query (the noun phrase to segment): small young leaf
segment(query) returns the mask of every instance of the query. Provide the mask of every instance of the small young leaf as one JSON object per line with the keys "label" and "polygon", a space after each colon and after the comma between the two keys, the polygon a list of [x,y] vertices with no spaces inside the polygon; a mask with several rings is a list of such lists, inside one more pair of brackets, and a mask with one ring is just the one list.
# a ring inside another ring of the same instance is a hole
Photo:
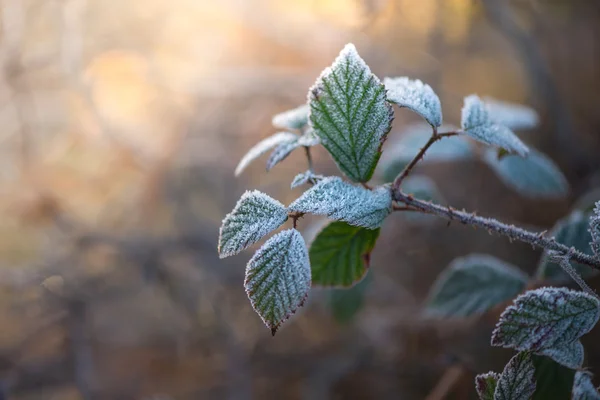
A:
{"label": "small young leaf", "polygon": [[543,356],[533,355],[532,359],[535,369],[536,390],[532,400],[559,400],[568,399],[572,390],[575,371],[559,364],[547,357]]}
{"label": "small young leaf", "polygon": [[333,221],[318,234],[310,246],[309,252],[311,264],[312,279],[314,284],[325,286],[337,286],[348,287],[357,283],[366,275],[369,265],[370,254],[374,247],[379,234],[380,229],[373,230],[349,225],[345,222]]}
{"label": "small young leaf", "polygon": [[290,229],[281,232],[269,239],[255,254],[249,262],[246,269],[246,276],[244,285],[248,296],[254,309],[274,335],[280,325],[304,303],[311,285],[310,265],[308,254],[304,240],[298,231],[294,229]]}
{"label": "small young leaf", "polygon": [[287,211],[284,205],[278,201],[259,191],[246,191],[237,203],[234,209],[224,218],[220,231],[218,247],[218,251],[221,258],[237,254],[246,248],[260,240],[262,237],[281,226],[288,218]]}
{"label": "small young leaf", "polygon": [[235,176],[240,175],[250,163],[271,149],[283,143],[295,142],[298,138],[298,135],[288,132],[279,132],[262,140],[250,149],[238,164],[235,171]]}
{"label": "small young leaf", "polygon": [[352,225],[373,229],[380,227],[384,219],[390,214],[392,206],[391,192],[388,187],[381,187],[371,190],[356,186],[346,182],[337,177],[327,177],[308,190],[287,208],[291,211],[321,215],[325,215],[332,219],[347,222]]}
{"label": "small young leaf", "polygon": [[529,107],[524,105],[502,101],[489,97],[485,97],[484,101],[491,118],[494,122],[505,126],[513,130],[531,129],[537,126],[539,122],[539,117],[536,111]]}
{"label": "small young leaf", "polygon": [[494,395],[494,400],[529,400],[536,389],[536,382],[534,377],[535,369],[529,352],[520,352],[511,359],[504,369],[501,376],[498,380]]}
{"label": "small young leaf", "polygon": [[[592,238],[588,228],[588,215],[578,210],[574,210],[569,216],[558,221],[551,231],[549,235],[554,237],[557,242],[563,244],[568,247],[573,247],[579,251],[589,255],[593,254],[590,245]],[[569,275],[555,262],[552,259],[550,252],[544,251],[539,263],[537,273],[537,278],[550,279],[556,281],[566,281],[570,279]],[[592,276],[596,271],[585,265],[573,262],[572,264],[576,272],[584,278]]]}
{"label": "small young leaf", "polygon": [[329,298],[328,298],[330,310],[335,320],[340,324],[346,324],[352,321],[356,314],[359,312],[363,305],[366,291],[372,280],[371,276],[372,272],[366,274],[365,278],[351,288],[337,289],[330,289]]}
{"label": "small young leaf", "polygon": [[278,145],[270,155],[266,165],[266,170],[269,171],[277,164],[282,161],[294,150],[301,146],[298,141],[298,139],[291,141],[282,143]]}
{"label": "small young leaf", "polygon": [[302,128],[307,125],[310,108],[308,104],[304,104],[298,107],[275,115],[272,119],[272,124],[276,127],[282,129],[287,129],[298,130]]}
{"label": "small young leaf", "polygon": [[528,279],[527,275],[514,266],[504,262],[492,256],[483,254],[472,254],[465,257],[455,259],[440,275],[432,287],[427,304],[426,314],[447,317],[460,317],[481,314],[504,301],[512,298],[522,291],[526,285]]}
{"label": "small young leaf", "polygon": [[571,400],[600,400],[600,394],[593,384],[591,379],[592,375],[585,371],[577,371],[575,374]]}
{"label": "small young leaf", "polygon": [[442,123],[442,115],[441,104],[439,98],[430,86],[419,80],[412,80],[406,77],[391,78],[387,77],[384,80],[384,84],[387,91],[387,100],[399,106],[407,108],[418,114],[422,117],[433,127],[439,127]]}
{"label": "small young leaf", "polygon": [[502,148],[512,153],[518,154],[523,157],[527,155],[529,150],[525,144],[506,126],[495,123],[489,114],[488,110],[482,100],[477,95],[471,95],[465,98],[462,110],[461,125],[464,133],[481,142]]}
{"label": "small young leaf", "polygon": [[593,214],[590,218],[590,226],[589,230],[591,238],[590,246],[597,258],[600,259],[600,201],[598,201],[594,210]]}
{"label": "small young leaf", "polygon": [[[583,292],[569,290],[564,288],[541,288],[527,292],[516,299],[513,305],[508,307],[502,314],[492,335],[492,345],[512,348],[520,351],[529,350],[542,355],[546,355],[565,366],[575,368],[580,365],[573,366],[579,361],[580,346],[578,341],[581,336],[591,330],[600,316],[600,303],[598,299]],[[570,350],[572,353],[570,358],[565,357]]]}
{"label": "small young leaf", "polygon": [[324,178],[322,175],[314,174],[314,172],[308,170],[303,173],[297,174],[293,180],[291,184],[292,189],[305,184],[310,183],[315,184]]}
{"label": "small young leaf", "polygon": [[496,149],[488,148],[484,154],[483,159],[486,163],[506,185],[513,189],[523,196],[529,198],[551,199],[565,197],[569,192],[569,187],[568,182],[560,170],[552,160],[545,155],[535,150],[531,149],[527,157],[523,158],[519,156],[510,154],[505,155],[499,159]]}
{"label": "small young leaf", "polygon": [[310,120],[317,136],[321,139],[322,144],[332,156],[342,172],[355,182],[367,182],[371,177],[381,154],[381,147],[390,129],[393,116],[393,109],[387,101],[385,88],[358,54],[353,44],[348,44],[341,52],[332,65],[323,71],[313,87],[309,90]]}
{"label": "small young leaf", "polygon": [[476,376],[475,381],[476,390],[479,396],[480,400],[494,400],[494,395],[498,381],[502,375],[491,371],[484,374],[480,374]]}

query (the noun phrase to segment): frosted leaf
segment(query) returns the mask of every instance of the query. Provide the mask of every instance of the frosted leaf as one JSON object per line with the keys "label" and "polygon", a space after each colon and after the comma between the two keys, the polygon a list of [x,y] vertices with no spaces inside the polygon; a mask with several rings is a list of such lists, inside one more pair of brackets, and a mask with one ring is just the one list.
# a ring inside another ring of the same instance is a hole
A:
{"label": "frosted leaf", "polygon": [[485,97],[484,101],[489,113],[491,119],[495,122],[514,130],[530,129],[536,127],[539,123],[539,116],[535,110],[527,106],[519,104],[502,101],[489,97]]}
{"label": "frosted leaf", "polygon": [[527,155],[529,151],[527,147],[508,127],[499,124],[494,121],[489,114],[488,110],[482,100],[477,95],[471,95],[465,98],[461,118],[461,125],[464,133],[481,142],[491,145],[499,147],[511,153],[517,154],[523,157]]}
{"label": "frosted leaf", "polygon": [[304,193],[287,208],[291,211],[327,216],[332,219],[347,222],[352,225],[373,229],[380,227],[384,219],[390,214],[392,207],[392,199],[389,187],[381,187],[371,190],[356,186],[346,182],[337,177],[329,177],[322,180]]}
{"label": "frosted leaf", "polygon": [[591,238],[590,246],[597,258],[600,259],[600,200],[596,204],[593,214],[590,218],[590,225],[589,230]]}
{"label": "frosted leaf", "polygon": [[310,109],[308,104],[304,104],[298,107],[275,115],[272,119],[272,123],[275,127],[283,129],[301,129],[307,125],[309,112]]}
{"label": "frosted leaf", "polygon": [[494,400],[529,400],[536,389],[536,382],[534,377],[535,369],[529,352],[521,352],[511,358],[509,362],[505,367],[497,383],[494,395]]}
{"label": "frosted leaf", "polygon": [[475,386],[480,400],[494,400],[494,395],[498,380],[499,380],[501,375],[497,373],[491,371],[484,374],[480,374],[476,376],[475,381]]}
{"label": "frosted leaf", "polygon": [[583,371],[577,371],[575,374],[571,400],[600,400],[600,394],[594,386],[592,382],[592,376],[589,372]]}
{"label": "frosted leaf", "polygon": [[235,171],[235,176],[240,175],[250,163],[271,149],[281,144],[295,141],[298,137],[298,135],[288,132],[280,132],[262,140],[250,149],[238,164]]}
{"label": "frosted leaf", "polygon": [[552,288],[548,287],[529,291],[517,298],[514,303],[503,312],[492,334],[492,345],[511,348],[521,351],[529,350],[542,355],[546,355],[559,363],[571,362],[564,357],[567,349],[578,350],[578,345],[574,344],[583,335],[589,332],[597,322],[600,315],[600,303],[598,299],[583,292],[570,290],[563,288]]}
{"label": "frosted leaf", "polygon": [[292,189],[307,183],[315,184],[324,178],[322,175],[314,174],[314,171],[308,170],[303,173],[297,174],[293,180],[291,184]]}
{"label": "frosted leaf", "polygon": [[381,154],[381,148],[391,127],[393,116],[393,109],[386,99],[385,87],[369,68],[357,52],[353,44],[347,44],[331,66],[325,69],[309,91],[310,119],[313,129],[342,172],[355,182],[367,182],[371,177]]}
{"label": "frosted leaf", "polygon": [[310,264],[306,245],[301,235],[296,229],[290,229],[281,232],[271,238],[259,249],[248,263],[246,270],[246,276],[244,285],[248,296],[254,309],[274,335],[281,324],[305,303],[311,284]]}
{"label": "frosted leaf", "polygon": [[448,317],[461,317],[481,314],[497,305],[514,297],[524,289],[528,280],[527,275],[514,266],[489,255],[481,254],[472,254],[465,257],[455,259],[450,264],[439,276],[431,289],[425,312],[429,315]]}
{"label": "frosted leaf", "polygon": [[333,221],[322,230],[311,243],[309,252],[313,283],[323,286],[349,287],[362,280],[368,271],[370,256],[379,235],[380,229],[373,230],[349,225],[345,222]]}
{"label": "frosted leaf", "polygon": [[538,354],[547,356],[561,365],[573,369],[579,368],[583,364],[584,358],[584,349],[582,343],[578,340],[563,346],[544,349],[540,350]]}
{"label": "frosted leaf", "polygon": [[[410,126],[406,129],[397,137],[394,135],[386,145],[379,164],[385,180],[391,182],[417,154],[426,143],[431,135],[431,127],[424,123],[417,123]],[[450,136],[434,143],[427,151],[424,157],[421,161],[422,163],[454,161],[473,158],[472,146],[467,137],[463,136]],[[458,130],[454,126],[443,124],[439,130],[444,132]]]}
{"label": "frosted leaf", "polygon": [[285,159],[292,151],[301,146],[297,139],[292,141],[279,144],[274,150],[267,161],[266,170],[269,171],[277,164]]}
{"label": "frosted leaf", "polygon": [[569,192],[569,186],[566,179],[560,170],[552,160],[542,153],[536,150],[531,149],[526,159],[516,155],[507,154],[499,158],[496,149],[488,148],[484,154],[483,158],[486,163],[505,184],[526,198],[545,199],[561,198],[567,196]]}
{"label": "frosted leaf", "polygon": [[[563,244],[568,247],[573,247],[579,251],[589,255],[593,254],[590,245],[592,239],[588,227],[588,215],[576,209],[568,216],[558,221],[548,236],[554,237],[557,242]],[[543,279],[550,279],[554,281],[567,281],[571,277],[553,260],[549,251],[545,250],[543,253],[538,266],[537,277]],[[588,266],[574,262],[571,263],[578,274],[584,278],[594,275],[596,271]]]}
{"label": "frosted leaf", "polygon": [[246,191],[239,200],[233,210],[224,218],[220,231],[218,247],[220,258],[222,258],[236,254],[258,241],[264,236],[282,225],[288,218],[287,211],[284,205],[278,201],[261,192],[256,191]]}
{"label": "frosted leaf", "polygon": [[386,77],[383,82],[387,91],[387,100],[399,106],[407,108],[418,114],[422,117],[433,127],[439,127],[442,123],[442,115],[441,104],[439,98],[430,86],[419,80],[412,80],[406,77],[402,77],[392,78]]}
{"label": "frosted leaf", "polygon": [[314,146],[320,144],[320,140],[319,138],[315,133],[313,129],[308,129],[298,140],[299,145],[309,147]]}

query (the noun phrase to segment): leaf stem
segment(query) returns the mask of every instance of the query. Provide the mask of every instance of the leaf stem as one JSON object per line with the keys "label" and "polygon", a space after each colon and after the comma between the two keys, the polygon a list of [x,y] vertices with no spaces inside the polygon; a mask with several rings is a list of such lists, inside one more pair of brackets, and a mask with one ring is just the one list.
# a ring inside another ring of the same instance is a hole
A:
{"label": "leaf stem", "polygon": [[310,148],[309,146],[304,146],[306,156],[308,165],[308,171],[313,172],[313,163]]}
{"label": "leaf stem", "polygon": [[433,203],[417,199],[412,196],[404,193],[398,189],[392,189],[392,195],[394,200],[405,204],[426,213],[433,214],[450,221],[457,221],[463,224],[482,228],[486,229],[489,233],[495,233],[507,237],[512,240],[516,240],[527,243],[537,247],[554,251],[559,254],[579,263],[587,265],[595,269],[600,270],[600,260],[557,242],[554,237],[545,237],[543,232],[534,232],[528,231],[516,226],[503,223],[497,220],[490,218],[481,217],[469,212],[460,211],[448,206],[443,206]]}
{"label": "leaf stem", "polygon": [[555,262],[558,263],[563,270],[580,286],[582,290],[595,297],[600,298],[597,293],[592,290],[571,264],[570,260],[572,251],[565,255],[561,255],[553,251],[550,254],[550,259]]}

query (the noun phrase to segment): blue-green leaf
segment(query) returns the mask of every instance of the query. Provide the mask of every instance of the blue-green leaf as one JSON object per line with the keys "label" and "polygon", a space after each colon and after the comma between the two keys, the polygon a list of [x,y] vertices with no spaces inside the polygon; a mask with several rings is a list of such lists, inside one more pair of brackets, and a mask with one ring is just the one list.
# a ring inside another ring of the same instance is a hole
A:
{"label": "blue-green leaf", "polygon": [[591,380],[592,376],[589,372],[585,371],[577,371],[575,374],[571,400],[600,400],[600,394],[593,384]]}
{"label": "blue-green leaf", "polygon": [[523,158],[516,155],[507,154],[499,158],[495,149],[487,149],[483,156],[486,163],[506,185],[516,191],[523,196],[529,198],[543,198],[548,199],[565,197],[569,192],[569,186],[566,179],[560,170],[552,160],[545,155],[533,149],[531,149],[527,157]]}
{"label": "blue-green leaf", "polygon": [[355,182],[367,182],[371,177],[381,154],[381,147],[390,129],[393,116],[393,109],[386,99],[385,87],[369,68],[357,52],[353,44],[348,44],[341,52],[332,65],[323,71],[321,75],[309,91],[310,119],[313,129],[323,145],[332,156],[342,172]]}
{"label": "blue-green leaf", "polygon": [[484,101],[490,116],[494,122],[505,126],[513,130],[531,129],[537,126],[539,122],[539,116],[535,110],[527,106],[520,104],[512,103],[495,99],[490,97],[485,97]]}
{"label": "blue-green leaf", "polygon": [[293,129],[297,130],[301,129],[307,125],[310,107],[306,103],[298,107],[275,115],[272,119],[272,124],[276,127],[282,129]]}
{"label": "blue-green leaf", "polygon": [[387,100],[401,107],[408,108],[422,117],[433,127],[439,127],[442,123],[442,115],[441,104],[439,98],[430,86],[419,80],[412,80],[406,77],[388,78],[384,78],[384,84],[387,91]]}
{"label": "blue-green leaf", "polygon": [[246,276],[244,285],[248,296],[254,309],[274,335],[280,325],[305,303],[311,284],[310,266],[308,252],[304,240],[298,231],[293,228],[279,233],[267,241],[255,254],[249,262],[246,269]]}
{"label": "blue-green leaf", "polygon": [[262,140],[250,149],[238,164],[235,171],[235,176],[240,175],[250,163],[268,151],[279,145],[286,143],[292,143],[298,140],[298,135],[288,132],[279,132]]}
{"label": "blue-green leaf", "polygon": [[534,377],[535,369],[529,352],[520,352],[511,359],[504,369],[497,383],[494,395],[494,400],[529,400],[536,389],[536,382]]}

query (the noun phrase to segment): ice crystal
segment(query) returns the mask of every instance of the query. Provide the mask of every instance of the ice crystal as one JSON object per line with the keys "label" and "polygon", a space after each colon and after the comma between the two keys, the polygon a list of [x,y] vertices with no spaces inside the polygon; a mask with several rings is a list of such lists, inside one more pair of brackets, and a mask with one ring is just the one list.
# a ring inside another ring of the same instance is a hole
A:
{"label": "ice crystal", "polygon": [[442,115],[441,104],[439,98],[430,86],[419,80],[412,80],[406,77],[402,77],[392,78],[386,77],[383,82],[387,91],[387,100],[399,106],[407,108],[418,114],[422,117],[433,127],[439,127],[442,123]]}
{"label": "ice crystal", "polygon": [[240,175],[250,163],[273,148],[283,143],[293,142],[298,139],[298,135],[288,132],[279,132],[262,140],[252,147],[241,160],[236,168],[235,173],[236,176]]}
{"label": "ice crystal", "polygon": [[248,296],[254,309],[274,335],[280,325],[304,303],[311,285],[311,276],[308,252],[304,240],[298,231],[294,229],[290,229],[281,232],[271,238],[259,249],[248,263],[246,270],[246,276],[244,285]]}
{"label": "ice crystal", "polygon": [[365,182],[370,179],[381,153],[380,149],[390,129],[393,116],[393,109],[386,99],[385,87],[376,76],[372,74],[369,68],[359,55],[353,44],[347,44],[331,66],[325,69],[309,91],[308,98],[310,109],[310,120],[316,134],[344,174],[356,182]]}
{"label": "ice crystal", "polygon": [[218,249],[219,254],[221,258],[236,254],[255,243],[267,234],[281,226],[287,219],[288,215],[285,206],[278,201],[259,191],[246,191],[239,200],[233,210],[224,218],[220,231]]}
{"label": "ice crystal", "polygon": [[535,368],[532,361],[530,352],[521,352],[514,356],[505,367],[497,383],[494,395],[494,400],[529,400],[535,391],[536,387],[535,377],[534,379]]}
{"label": "ice crystal", "polygon": [[475,95],[470,95],[464,99],[464,105],[462,109],[461,124],[464,133],[481,142],[502,148],[511,153],[515,153],[523,157],[527,155],[529,151],[527,147],[508,127],[499,124],[494,121],[489,114],[487,107],[479,97]]}
{"label": "ice crystal", "polygon": [[350,184],[337,177],[329,177],[324,179],[303,194],[287,208],[291,211],[321,215],[325,215],[332,219],[344,221],[352,225],[373,229],[380,227],[383,221],[391,211],[392,203],[391,193],[389,187],[379,187],[372,191],[367,189]]}
{"label": "ice crystal", "polygon": [[484,101],[492,120],[497,123],[505,126],[513,130],[531,129],[537,126],[539,122],[539,117],[536,111],[529,107],[524,105],[502,101],[489,97],[485,97]]}
{"label": "ice crystal", "polygon": [[476,390],[479,396],[480,400],[494,400],[494,395],[496,387],[501,375],[497,373],[491,371],[484,374],[480,374],[476,376],[475,381]]}
{"label": "ice crystal", "polygon": [[272,119],[272,123],[276,128],[285,129],[301,129],[308,124],[309,107],[308,104],[304,104],[298,107],[275,115]]}
{"label": "ice crystal", "polygon": [[600,400],[600,394],[594,386],[592,382],[592,376],[589,372],[583,371],[577,371],[575,374],[571,400]]}

